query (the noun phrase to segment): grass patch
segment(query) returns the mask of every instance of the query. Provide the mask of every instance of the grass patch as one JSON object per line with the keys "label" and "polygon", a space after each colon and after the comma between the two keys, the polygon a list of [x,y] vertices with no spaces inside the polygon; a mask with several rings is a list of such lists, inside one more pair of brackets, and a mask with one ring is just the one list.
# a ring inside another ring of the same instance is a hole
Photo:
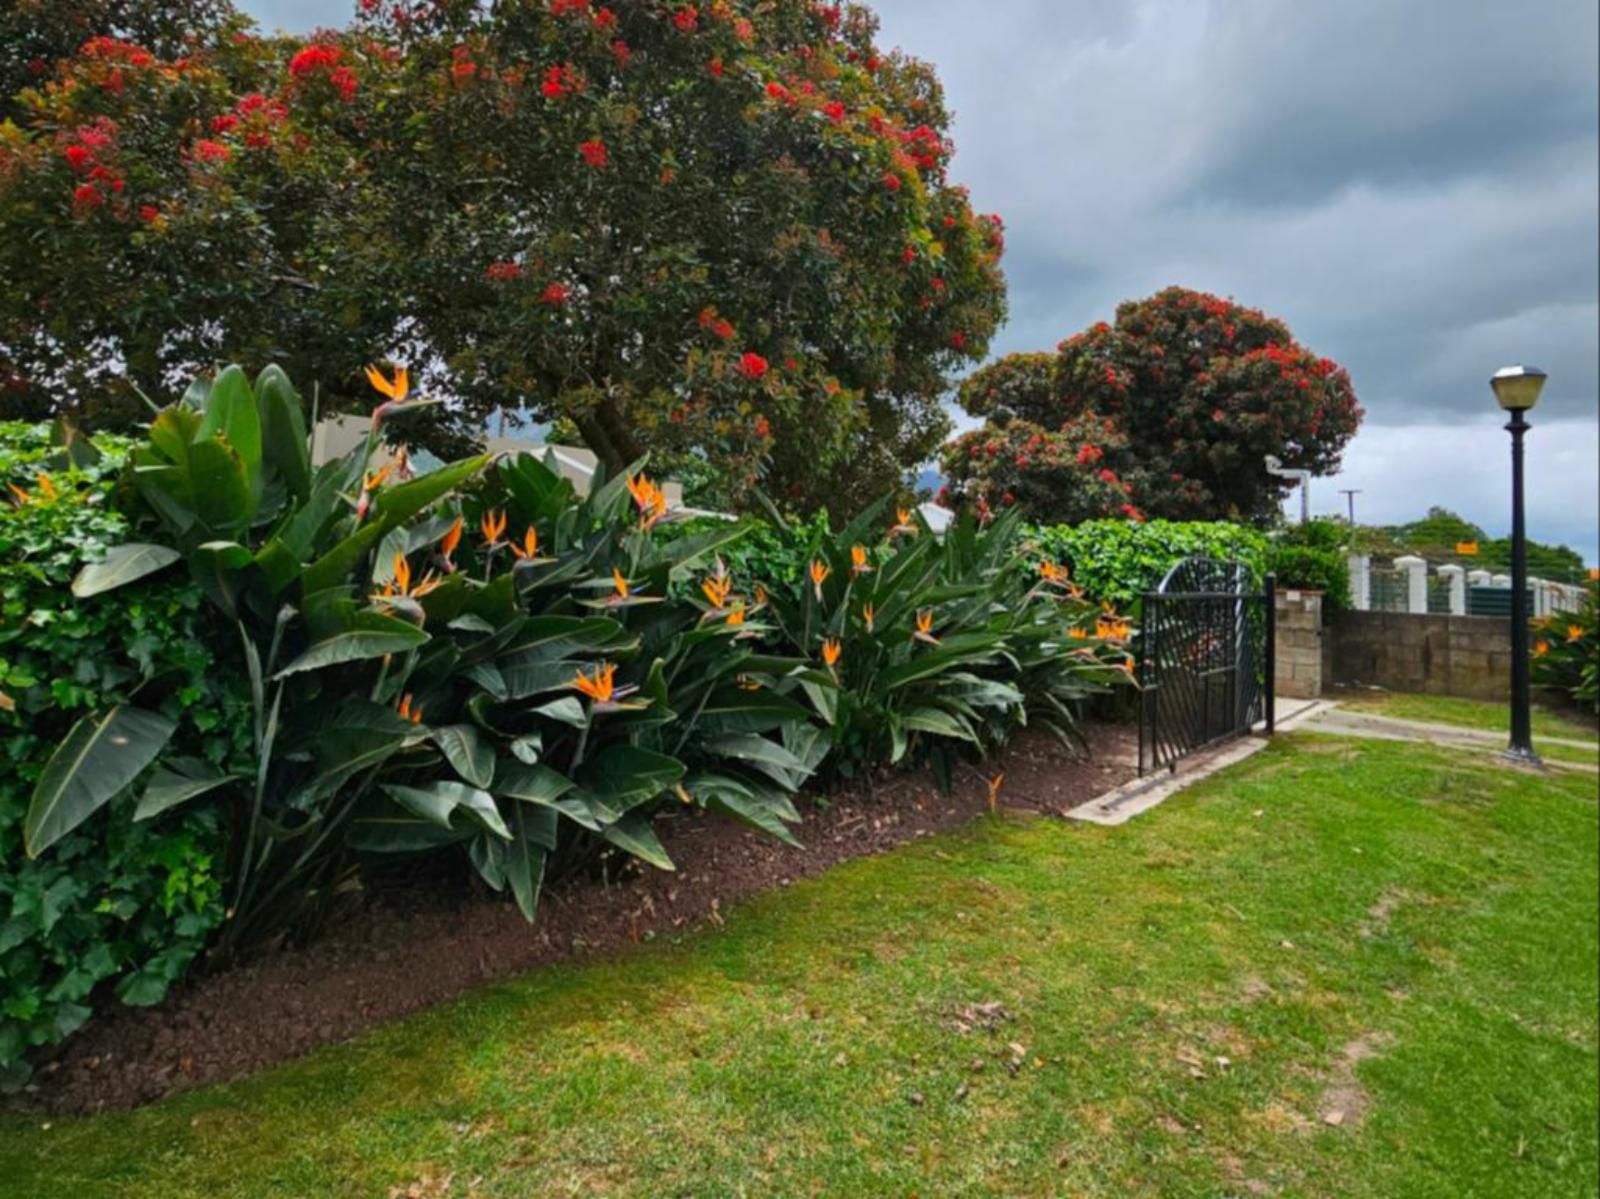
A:
{"label": "grass patch", "polygon": [[[1330,694],[1343,707],[1395,718],[1509,733],[1509,706],[1503,703],[1434,695],[1348,689]],[[1532,711],[1532,730],[1536,738],[1558,738],[1600,743],[1600,730],[1594,721],[1587,722],[1574,714],[1545,707],[1536,703]]]}
{"label": "grass patch", "polygon": [[537,971],[261,1076],[134,1112],[54,1124],[0,1119],[0,1175],[15,1194],[37,1196],[475,1195],[1143,1195],[1539,1196],[1595,1193],[1600,880],[1594,779],[1565,774],[1533,778],[1418,745],[1291,736],[1120,829],[1005,816],[775,892],[731,912],[726,927],[586,966]]}

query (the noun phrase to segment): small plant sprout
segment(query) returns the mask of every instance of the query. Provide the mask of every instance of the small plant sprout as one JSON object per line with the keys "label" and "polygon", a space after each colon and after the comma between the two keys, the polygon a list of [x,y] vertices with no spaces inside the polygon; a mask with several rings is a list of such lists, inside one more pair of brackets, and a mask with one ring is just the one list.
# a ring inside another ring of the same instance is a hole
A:
{"label": "small plant sprout", "polygon": [[999,796],[1005,775],[1003,771],[987,782],[988,793],[987,798],[988,811],[992,814],[997,812]]}

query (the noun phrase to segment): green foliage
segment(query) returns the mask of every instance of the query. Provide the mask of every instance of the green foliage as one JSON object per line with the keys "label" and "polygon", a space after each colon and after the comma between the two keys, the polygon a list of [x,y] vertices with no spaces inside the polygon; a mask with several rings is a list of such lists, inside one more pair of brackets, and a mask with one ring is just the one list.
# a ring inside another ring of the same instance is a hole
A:
{"label": "green foliage", "polygon": [[[1509,573],[1511,563],[1511,542],[1509,538],[1489,538],[1483,529],[1447,509],[1434,506],[1422,520],[1394,526],[1364,526],[1358,530],[1355,541],[1361,552],[1383,556],[1414,554],[1433,564],[1456,563],[1470,570],[1482,569],[1497,573]],[[1581,554],[1565,545],[1553,545],[1529,539],[1526,548],[1530,577],[1574,584],[1583,583],[1588,577],[1586,564]],[[1464,542],[1477,545],[1476,555],[1459,554],[1456,547]]]}
{"label": "green foliage", "polygon": [[107,808],[60,837],[47,857],[30,858],[24,850],[24,818],[48,762],[79,719],[136,699],[156,719],[170,723],[174,751],[220,767],[239,762],[247,743],[249,700],[238,674],[218,667],[216,630],[200,589],[182,580],[145,581],[123,591],[116,605],[75,604],[67,586],[77,570],[98,560],[125,535],[126,521],[108,505],[108,487],[122,465],[129,443],[107,435],[88,443],[59,429],[0,423],[0,480],[27,491],[27,502],[0,504],[0,1081],[25,1078],[24,1051],[60,1041],[81,1025],[104,998],[140,1005],[155,1003],[195,957],[224,916],[220,877],[226,842],[215,812],[194,811],[158,825],[131,822],[134,801],[124,788],[99,800]]}
{"label": "green foliage", "polygon": [[904,512],[882,541],[873,532],[881,502],[839,532],[814,540],[798,597],[791,592],[773,596],[774,618],[788,650],[817,664],[800,676],[805,694],[830,731],[838,770],[846,774],[881,764],[928,759],[947,781],[958,750],[995,746],[1033,715],[1064,738],[1070,735],[1078,701],[1124,677],[1126,625],[1097,621],[1098,608],[1033,575],[1019,538],[1020,525],[1014,512],[983,528],[968,514],[937,541],[923,524]]}
{"label": "green foliage", "polygon": [[1258,580],[1267,572],[1269,549],[1266,537],[1253,528],[1221,522],[1186,522],[1155,520],[1144,523],[1115,520],[1084,522],[1075,526],[1055,525],[1033,529],[1031,539],[1039,555],[1069,566],[1073,579],[1090,598],[1129,608],[1158,585],[1169,570],[1185,557],[1202,556],[1243,562]]}
{"label": "green foliage", "polygon": [[1267,558],[1267,570],[1274,575],[1278,587],[1323,591],[1323,611],[1328,613],[1350,607],[1351,601],[1349,559],[1343,550],[1318,548],[1309,546],[1275,544],[1270,548]]}
{"label": "green foliage", "polygon": [[1341,367],[1299,345],[1283,322],[1219,297],[1175,287],[1118,307],[1115,323],[1100,322],[1062,342],[1054,360],[1039,354],[1013,355],[980,369],[965,382],[959,395],[966,410],[987,422],[946,446],[944,462],[954,493],[1000,503],[1009,495],[1040,521],[1069,522],[1109,515],[1264,521],[1275,512],[1285,486],[1261,468],[1265,454],[1320,474],[1333,473],[1362,416],[1348,375]]}
{"label": "green foliage", "polygon": [[[21,404],[94,407],[104,418],[142,419],[131,385],[149,394],[218,360],[279,361],[302,383],[320,382],[325,412],[361,404],[360,366],[404,346],[458,402],[415,423],[411,436],[439,452],[463,434],[477,441],[489,415],[517,395],[534,421],[569,421],[614,474],[646,451],[715,464],[718,501],[739,501],[757,483],[786,498],[851,511],[934,452],[950,429],[941,401],[959,368],[981,359],[1005,311],[1000,218],[978,215],[948,176],[950,115],[931,66],[875,46],[876,21],[865,8],[734,0],[712,6],[512,4],[365,5],[353,26],[297,38],[245,35],[197,0],[192,40],[174,45],[167,21],[118,21],[95,32],[151,33],[153,43],[47,41],[49,85],[19,97],[17,124],[0,128],[0,382]],[[114,21],[111,9],[151,7],[94,0],[85,19]]]}
{"label": "green foliage", "polygon": [[1590,581],[1582,608],[1576,613],[1563,613],[1537,620],[1533,624],[1533,679],[1537,685],[1561,690],[1589,709],[1600,715],[1600,582]]}

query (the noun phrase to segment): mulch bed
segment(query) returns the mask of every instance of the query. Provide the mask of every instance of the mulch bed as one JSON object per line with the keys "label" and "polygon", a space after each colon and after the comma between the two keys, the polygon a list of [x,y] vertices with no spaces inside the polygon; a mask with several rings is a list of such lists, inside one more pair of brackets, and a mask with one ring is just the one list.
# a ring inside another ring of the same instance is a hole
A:
{"label": "mulch bed", "polygon": [[[958,827],[986,809],[989,788],[978,771],[962,768],[951,795],[941,795],[928,773],[894,776],[872,788],[858,786],[831,794],[826,805],[804,804],[799,850],[726,819],[690,813],[658,822],[660,834],[678,872],[643,871],[610,885],[584,879],[545,889],[537,922],[529,926],[509,902],[467,898],[398,901],[378,895],[309,945],[274,952],[183,985],[157,1008],[112,1008],[41,1067],[22,1102],[53,1114],[129,1108],[190,1088],[232,1079],[281,1062],[538,965],[606,954],[652,934],[672,934],[717,921],[730,904],[757,892],[821,872],[840,861],[885,851],[916,838]],[[985,774],[1005,771],[1001,806],[1058,815],[1134,777],[1135,730],[1124,726],[1095,726],[1085,731],[1093,752],[1087,759],[1070,756],[1050,736],[1031,730],[985,766]]]}

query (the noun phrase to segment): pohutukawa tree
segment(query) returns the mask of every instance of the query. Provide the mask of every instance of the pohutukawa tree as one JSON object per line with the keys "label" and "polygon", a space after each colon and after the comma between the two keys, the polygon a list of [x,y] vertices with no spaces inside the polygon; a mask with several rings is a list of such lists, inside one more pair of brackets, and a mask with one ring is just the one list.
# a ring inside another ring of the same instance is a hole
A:
{"label": "pohutukawa tree", "polygon": [[1265,454],[1276,455],[1285,466],[1332,474],[1363,416],[1345,369],[1299,345],[1283,322],[1216,296],[1175,287],[1119,306],[1115,324],[1099,323],[1061,343],[1056,354],[1013,354],[972,374],[960,389],[960,404],[986,424],[946,445],[943,464],[955,491],[983,495],[990,504],[1026,503],[1039,518],[1072,522],[1104,516],[1263,520],[1276,510],[1286,488],[1263,470]]}
{"label": "pohutukawa tree", "polygon": [[614,468],[648,450],[713,459],[736,495],[757,481],[782,496],[849,507],[934,451],[949,431],[938,399],[962,364],[980,359],[1003,313],[1002,230],[948,180],[948,114],[931,68],[874,46],[875,20],[865,9],[793,1],[720,0],[707,4],[572,0],[445,1],[398,5],[366,3],[352,28],[296,42],[229,34],[168,60],[120,40],[92,39],[24,99],[29,120],[0,139],[0,364],[12,391],[39,408],[106,393],[123,374],[149,393],[215,358],[277,359],[299,379],[320,379],[325,407],[356,400],[361,364],[383,356],[415,362],[425,384],[453,397],[435,436],[479,433],[496,409],[525,409],[538,421],[565,420]]}

